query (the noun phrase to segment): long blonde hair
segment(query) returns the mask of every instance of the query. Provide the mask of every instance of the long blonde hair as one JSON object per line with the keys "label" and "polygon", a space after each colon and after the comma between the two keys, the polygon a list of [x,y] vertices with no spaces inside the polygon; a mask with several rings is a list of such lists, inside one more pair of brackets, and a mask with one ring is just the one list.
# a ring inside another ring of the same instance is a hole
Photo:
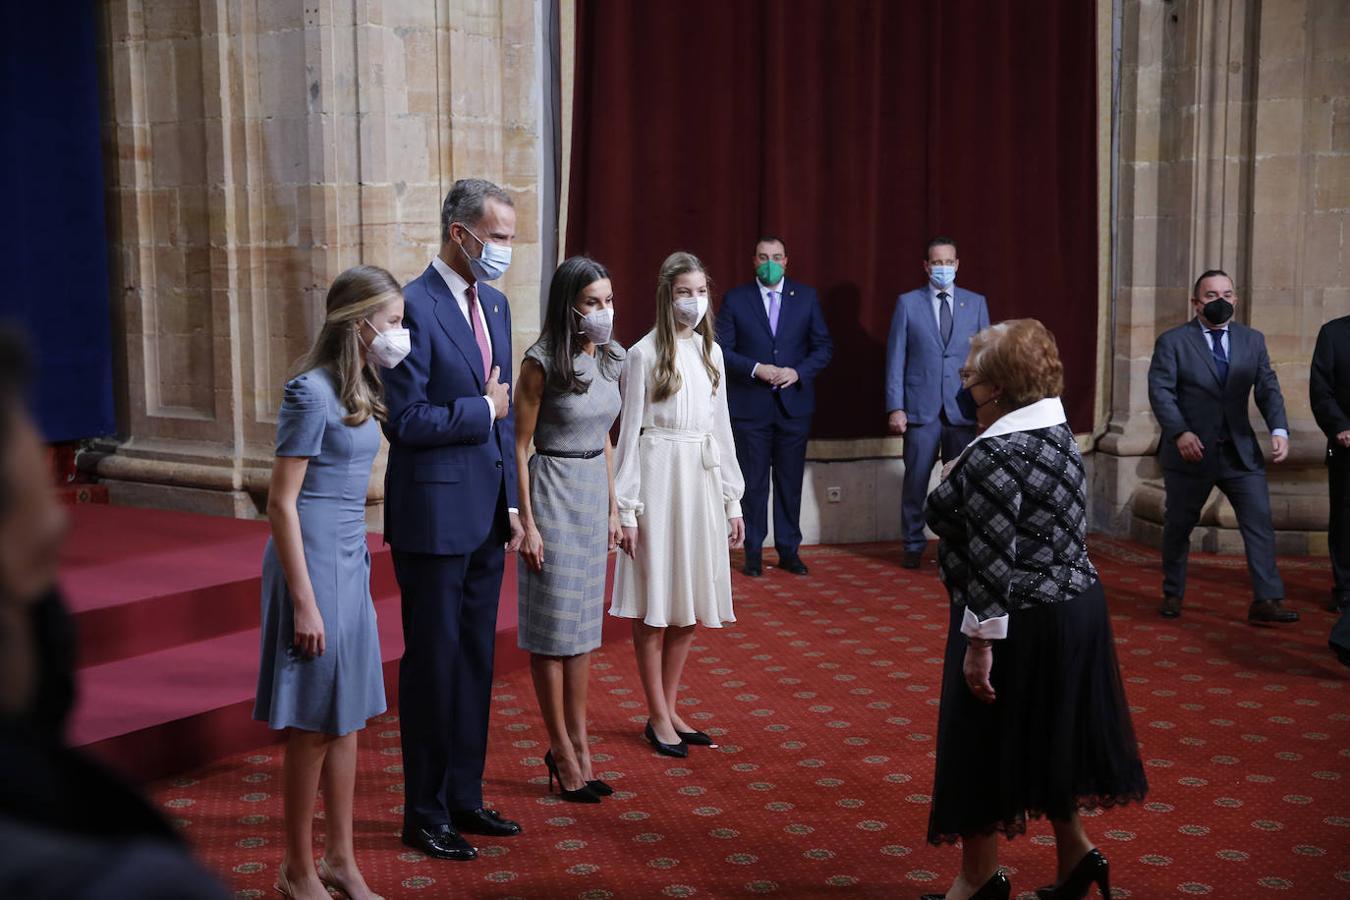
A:
{"label": "long blonde hair", "polygon": [[[655,333],[656,363],[654,368],[652,392],[654,402],[660,402],[676,394],[682,388],[682,380],[676,366],[676,331],[680,328],[675,315],[674,300],[674,281],[681,275],[693,272],[707,273],[701,261],[690,252],[677,251],[666,258],[659,271],[656,298],[656,318]],[[712,282],[708,277],[709,306],[707,312],[693,331],[703,336],[701,344],[702,360],[715,394],[720,384],[720,373],[713,359],[715,338],[711,304]]]}
{"label": "long blonde hair", "polygon": [[359,330],[362,322],[375,314],[393,299],[403,296],[400,284],[387,270],[376,266],[358,265],[343,272],[335,279],[327,294],[325,319],[312,347],[296,365],[295,375],[317,368],[327,369],[337,380],[339,398],[349,413],[342,420],[349,426],[360,425],[373,416],[382,422],[388,413],[383,400],[383,388],[377,367],[372,360],[362,361],[362,344]]}

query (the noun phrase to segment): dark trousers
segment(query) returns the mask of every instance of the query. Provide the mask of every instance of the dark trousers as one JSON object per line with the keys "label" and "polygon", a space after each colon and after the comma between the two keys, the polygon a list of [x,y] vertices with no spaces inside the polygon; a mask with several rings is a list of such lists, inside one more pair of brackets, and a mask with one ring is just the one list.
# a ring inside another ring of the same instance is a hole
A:
{"label": "dark trousers", "polygon": [[905,550],[921,550],[926,546],[924,510],[929,481],[940,450],[943,463],[956,458],[975,436],[975,427],[949,424],[943,414],[938,420],[920,425],[909,425],[904,434],[902,455],[905,467],[902,486],[901,531]]}
{"label": "dark trousers", "polygon": [[1184,597],[1190,535],[1213,488],[1218,487],[1233,505],[1243,542],[1254,598],[1259,601],[1283,599],[1284,586],[1276,568],[1275,538],[1270,508],[1268,487],[1264,470],[1246,470],[1232,443],[1220,443],[1216,449],[1212,466],[1191,471],[1164,469],[1165,507],[1162,547],[1163,594]]}
{"label": "dark trousers", "polygon": [[404,821],[408,827],[431,827],[448,823],[450,811],[477,809],[483,805],[481,785],[486,753],[497,613],[504,563],[504,507],[486,542],[469,555],[437,555],[393,551],[393,564],[402,595],[402,619],[405,649],[400,665],[399,697],[405,802]]}
{"label": "dark trousers", "polygon": [[753,556],[760,553],[768,532],[768,505],[772,478],[773,514],[775,546],[781,557],[795,557],[801,542],[800,508],[807,444],[811,420],[810,416],[791,417],[782,408],[781,403],[775,402],[771,418],[737,418],[732,422],[738,460],[745,482],[745,491],[742,504],[745,528],[745,545],[747,554]]}
{"label": "dark trousers", "polygon": [[1333,591],[1339,606],[1343,609],[1350,605],[1350,449],[1338,448],[1328,460],[1330,518],[1329,523],[1328,543],[1333,575]]}

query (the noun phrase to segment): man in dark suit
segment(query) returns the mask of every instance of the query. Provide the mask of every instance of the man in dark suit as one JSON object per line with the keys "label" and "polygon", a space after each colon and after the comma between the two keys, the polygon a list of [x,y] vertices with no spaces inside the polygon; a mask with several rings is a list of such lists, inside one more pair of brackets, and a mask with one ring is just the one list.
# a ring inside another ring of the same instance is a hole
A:
{"label": "man in dark suit", "polygon": [[948,237],[934,237],[928,244],[924,265],[928,284],[899,296],[890,329],[886,365],[886,398],[889,432],[904,436],[903,449],[904,471],[901,517],[904,568],[919,568],[926,543],[923,512],[930,477],[940,452],[944,462],[954,459],[975,436],[975,421],[960,410],[955,398],[961,387],[960,371],[968,356],[970,337],[990,324],[985,296],[954,286],[959,260],[955,241]]}
{"label": "man in dark suit", "polygon": [[1166,501],[1162,552],[1163,594],[1160,616],[1178,618],[1184,594],[1190,535],[1214,486],[1230,500],[1238,519],[1254,593],[1247,620],[1255,625],[1298,621],[1298,613],[1283,606],[1284,587],[1275,565],[1275,541],[1263,455],[1247,414],[1252,393],[1272,435],[1272,462],[1281,463],[1288,455],[1288,428],[1279,383],[1270,363],[1262,333],[1231,321],[1238,300],[1230,276],[1219,270],[1209,270],[1196,279],[1190,302],[1195,316],[1190,322],[1164,332],[1156,341],[1148,377],[1150,405],[1162,431],[1158,454],[1163,471]]}
{"label": "man in dark suit", "polygon": [[460,832],[508,837],[521,831],[518,825],[483,807],[481,784],[486,750],[497,611],[505,550],[517,545],[521,531],[517,516],[513,421],[508,396],[512,362],[510,312],[506,296],[486,283],[505,273],[515,233],[515,212],[510,198],[500,187],[480,179],[457,180],[443,202],[441,251],[425,271],[405,287],[405,323],[411,332],[411,352],[400,367],[384,371],[388,416],[383,428],[390,443],[386,482],[385,529],[401,591],[405,651],[400,668],[399,698],[405,785],[403,842],[439,859],[472,859],[478,854]]}
{"label": "man in dark suit", "polygon": [[807,442],[815,405],[814,380],[832,358],[832,344],[814,288],[785,277],[788,258],[782,239],[768,235],[757,242],[754,261],[756,280],[732,289],[725,296],[715,324],[716,339],[723,349],[728,381],[728,400],[738,458],[746,484],[742,505],[746,529],[745,574],[758,577],[762,571],[761,547],[767,535],[770,476],[773,484],[774,536],[779,568],[804,576],[808,570],[797,553],[801,540],[799,518]]}
{"label": "man in dark suit", "polygon": [[1342,662],[1350,666],[1350,315],[1326,322],[1319,331],[1312,362],[1309,386],[1311,409],[1318,424],[1327,436],[1327,461],[1329,480],[1329,519],[1328,542],[1333,574],[1332,608],[1340,611],[1340,617],[1331,634],[1330,645]]}

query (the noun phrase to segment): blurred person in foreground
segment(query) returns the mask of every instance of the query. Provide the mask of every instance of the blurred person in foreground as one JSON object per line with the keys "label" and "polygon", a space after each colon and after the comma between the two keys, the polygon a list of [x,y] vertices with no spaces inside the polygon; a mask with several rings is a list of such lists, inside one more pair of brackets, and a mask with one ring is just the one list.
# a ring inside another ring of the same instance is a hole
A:
{"label": "blurred person in foreground", "polygon": [[962,842],[962,868],[944,897],[954,900],[1010,897],[1010,883],[998,866],[998,834],[1011,838],[1025,832],[1028,817],[1048,816],[1054,829],[1058,864],[1055,883],[1037,892],[1048,898],[1083,898],[1093,882],[1109,897],[1109,865],[1084,832],[1078,811],[1143,799],[1148,790],[1117,662],[1104,591],[1086,551],[1086,504],[1084,467],[1060,399],[1064,374],[1053,335],[1037,320],[1019,318],[987,327],[972,338],[958,399],[964,416],[976,422],[977,436],[948,467],[942,481],[927,498],[926,522],[940,538],[938,566],[952,600],[939,715],[935,778],[927,840],[934,844]]}

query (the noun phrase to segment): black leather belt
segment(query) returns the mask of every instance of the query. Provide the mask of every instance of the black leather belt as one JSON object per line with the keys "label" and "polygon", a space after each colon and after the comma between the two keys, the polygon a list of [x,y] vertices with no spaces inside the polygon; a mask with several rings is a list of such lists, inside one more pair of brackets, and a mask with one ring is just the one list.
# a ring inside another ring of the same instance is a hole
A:
{"label": "black leather belt", "polygon": [[553,450],[536,448],[536,454],[551,457],[575,459],[589,459],[594,458],[604,453],[604,449],[577,451]]}

